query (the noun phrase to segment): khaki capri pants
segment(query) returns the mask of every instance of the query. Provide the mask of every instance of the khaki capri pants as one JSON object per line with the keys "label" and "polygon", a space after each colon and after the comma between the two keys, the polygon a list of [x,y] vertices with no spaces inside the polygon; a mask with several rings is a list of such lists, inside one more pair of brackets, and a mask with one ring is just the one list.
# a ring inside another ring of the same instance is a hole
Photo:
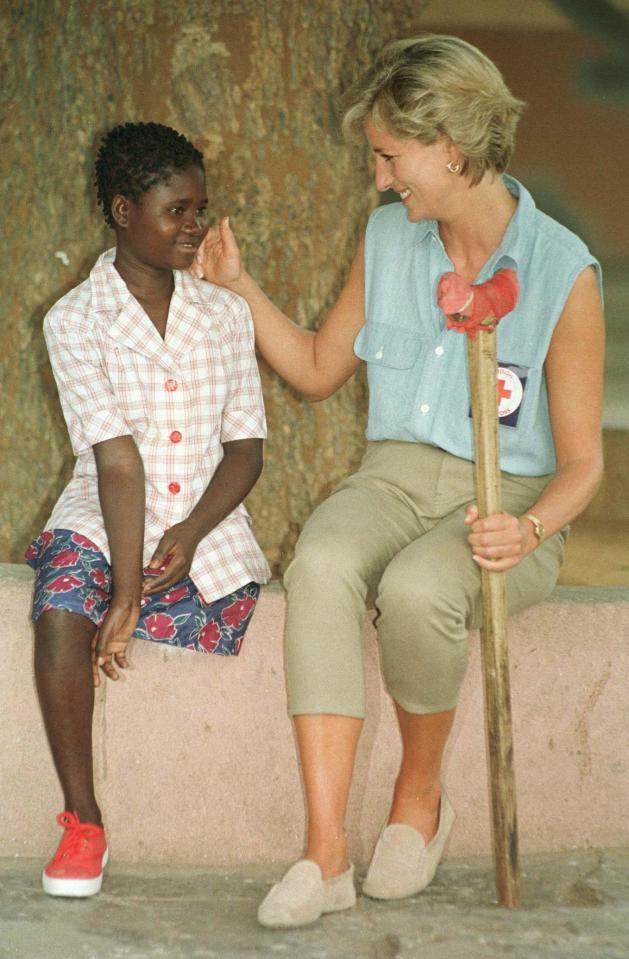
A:
{"label": "khaki capri pants", "polygon": [[[295,556],[284,577],[287,591],[287,671],[290,714],[333,714],[364,717],[365,705],[362,653],[362,624],[366,609],[375,607],[384,681],[393,700],[409,713],[424,714],[454,709],[467,664],[469,628],[481,624],[480,572],[467,541],[469,529],[464,523],[465,507],[474,500],[473,463],[428,445],[388,441],[370,442],[359,471],[345,481],[312,513],[297,543]],[[508,607],[512,613],[544,599],[555,586],[563,556],[566,535],[564,530],[553,535],[505,575]],[[503,510],[518,516],[530,508],[552,476],[525,477],[502,473]]]}

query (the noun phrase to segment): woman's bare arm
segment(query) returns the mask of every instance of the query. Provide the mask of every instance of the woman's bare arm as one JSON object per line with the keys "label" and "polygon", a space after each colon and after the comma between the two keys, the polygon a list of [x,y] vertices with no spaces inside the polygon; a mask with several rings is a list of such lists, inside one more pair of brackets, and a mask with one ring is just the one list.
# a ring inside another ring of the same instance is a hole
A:
{"label": "woman's bare arm", "polygon": [[[557,471],[529,511],[542,522],[548,537],[572,521],[583,511],[594,495],[602,477],[603,462],[601,432],[603,388],[604,324],[600,295],[594,269],[586,268],[576,280],[554,332],[545,364],[551,425],[557,460]],[[524,516],[515,518],[503,513],[479,521],[474,507],[467,519],[473,531],[468,538],[480,565],[492,570],[505,570],[513,566],[537,545],[533,524]]]}
{"label": "woman's bare arm", "polygon": [[545,365],[551,424],[557,460],[557,472],[531,510],[544,522],[548,533],[552,534],[577,517],[587,506],[597,489],[602,476],[603,464],[601,428],[603,396],[604,322],[597,280],[593,268],[587,268],[576,280],[554,332]]}
{"label": "woman's bare arm", "polygon": [[276,307],[242,266],[237,245],[227,219],[223,217],[219,226],[209,232],[197,257],[194,271],[197,275],[226,287],[246,299],[253,315],[257,346],[261,354],[273,369],[293,387],[314,401],[325,399],[337,390],[353,373],[361,362],[353,352],[354,339],[364,323],[364,242],[360,241],[345,287],[317,333],[299,327]]}

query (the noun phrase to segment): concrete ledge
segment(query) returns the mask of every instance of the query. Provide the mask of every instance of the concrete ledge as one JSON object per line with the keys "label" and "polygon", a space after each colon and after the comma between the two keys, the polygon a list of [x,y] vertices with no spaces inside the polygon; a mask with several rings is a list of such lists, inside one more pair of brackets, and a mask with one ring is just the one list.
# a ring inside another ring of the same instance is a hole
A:
{"label": "concrete ledge", "polygon": [[[197,655],[136,642],[132,650],[133,667],[118,685],[106,684],[98,694],[95,718],[95,758],[98,792],[108,825],[113,853],[119,860],[208,864],[289,861],[300,854],[304,828],[302,795],[291,724],[286,714],[282,643],[284,600],[282,589],[275,583],[265,589],[239,659]],[[629,845],[629,696],[629,589],[560,587],[548,601],[513,618],[510,625],[512,683],[521,849],[526,853],[576,847]],[[0,565],[0,638],[5,654],[0,680],[1,721],[0,856],[46,856],[57,841],[54,819],[62,804],[39,713],[32,676],[32,631],[28,620],[32,574],[26,567]],[[399,745],[391,703],[380,682],[375,631],[365,622],[365,656],[369,711],[361,741],[348,819],[353,858],[359,863],[367,860],[386,813],[399,758]],[[478,643],[474,637],[469,669],[447,758],[446,784],[459,816],[449,848],[450,857],[490,852],[489,816]]]}

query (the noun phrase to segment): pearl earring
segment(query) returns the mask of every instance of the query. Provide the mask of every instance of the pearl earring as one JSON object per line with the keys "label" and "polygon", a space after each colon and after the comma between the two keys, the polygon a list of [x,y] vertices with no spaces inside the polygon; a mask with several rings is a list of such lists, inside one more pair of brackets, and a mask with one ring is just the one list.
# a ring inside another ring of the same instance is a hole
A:
{"label": "pearl earring", "polygon": [[454,174],[458,173],[461,168],[461,164],[454,161],[450,161],[447,165],[448,171]]}

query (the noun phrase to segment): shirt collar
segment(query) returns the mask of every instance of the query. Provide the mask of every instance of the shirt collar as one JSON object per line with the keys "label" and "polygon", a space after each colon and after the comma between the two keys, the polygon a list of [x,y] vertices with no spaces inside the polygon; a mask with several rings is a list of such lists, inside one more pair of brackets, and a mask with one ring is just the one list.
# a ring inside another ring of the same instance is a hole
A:
{"label": "shirt collar", "polygon": [[[93,309],[97,311],[113,312],[118,313],[132,296],[124,281],[114,266],[116,248],[114,247],[100,255],[90,273],[89,278],[91,288]],[[203,305],[205,301],[202,290],[200,281],[186,272],[174,270],[175,293],[182,299],[188,302]]]}
{"label": "shirt collar", "polygon": [[203,286],[205,282],[196,278],[187,272],[174,270],[175,285],[175,289],[178,295],[186,301],[200,305],[206,304],[206,298],[203,293]]}
{"label": "shirt collar", "polygon": [[523,262],[526,258],[533,233],[531,227],[536,211],[536,207],[532,196],[518,180],[506,174],[503,177],[503,181],[508,190],[518,199],[518,204],[508,225],[501,242],[492,259],[498,259],[509,258],[517,265]]}
{"label": "shirt collar", "polygon": [[89,276],[92,298],[92,306],[95,311],[118,312],[131,295],[125,283],[113,264],[116,251],[114,247],[101,254],[94,265]]}
{"label": "shirt collar", "polygon": [[426,219],[415,224],[415,231],[417,242],[422,242],[426,237],[431,236],[440,241],[438,221],[434,220]]}
{"label": "shirt collar", "polygon": [[[519,181],[504,173],[503,181],[508,190],[518,199],[518,204],[513,214],[498,248],[487,263],[518,266],[526,257],[532,234],[531,225],[535,215],[536,209],[535,203],[531,195]],[[422,242],[427,236],[433,236],[440,242],[438,221],[427,219],[416,223],[416,236],[417,242]]]}

